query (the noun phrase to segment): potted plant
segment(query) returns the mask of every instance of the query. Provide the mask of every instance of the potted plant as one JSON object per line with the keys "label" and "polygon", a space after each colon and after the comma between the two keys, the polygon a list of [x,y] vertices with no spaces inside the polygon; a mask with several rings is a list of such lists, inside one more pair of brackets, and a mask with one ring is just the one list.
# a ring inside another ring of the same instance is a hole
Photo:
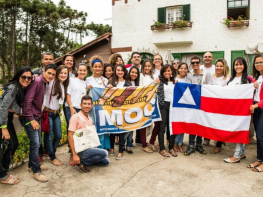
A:
{"label": "potted plant", "polygon": [[151,27],[152,30],[164,29],[166,26],[166,24],[164,23],[162,23],[158,21],[153,20],[154,22],[154,23]]}
{"label": "potted plant", "polygon": [[176,21],[172,22],[173,29],[174,28],[178,28],[182,29],[186,27],[191,27],[192,26],[192,22],[183,20],[178,20],[180,21]]}
{"label": "potted plant", "polygon": [[245,19],[246,18],[242,16],[244,15],[239,15],[237,19],[238,20],[235,20],[231,17],[227,16],[227,18],[224,18],[222,23],[226,25],[228,27],[240,27],[247,26],[249,25],[249,21]]}

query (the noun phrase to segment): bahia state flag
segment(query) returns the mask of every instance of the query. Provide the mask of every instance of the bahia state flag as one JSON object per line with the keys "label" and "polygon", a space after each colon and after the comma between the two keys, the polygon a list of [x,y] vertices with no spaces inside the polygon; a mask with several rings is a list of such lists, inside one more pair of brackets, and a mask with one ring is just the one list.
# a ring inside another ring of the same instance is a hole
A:
{"label": "bahia state flag", "polygon": [[253,102],[253,93],[254,89],[253,84],[248,84],[232,86],[206,85],[200,85],[184,83],[176,83],[174,90],[174,95],[170,111],[171,130],[173,135],[176,134],[186,133],[200,136],[217,141],[237,143],[248,143],[249,129],[251,118],[250,107]]}

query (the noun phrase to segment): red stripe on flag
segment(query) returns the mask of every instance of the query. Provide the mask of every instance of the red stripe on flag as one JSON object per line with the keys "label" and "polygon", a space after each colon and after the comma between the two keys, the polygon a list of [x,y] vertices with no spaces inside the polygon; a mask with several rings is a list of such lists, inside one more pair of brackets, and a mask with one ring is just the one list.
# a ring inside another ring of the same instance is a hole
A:
{"label": "red stripe on flag", "polygon": [[229,115],[244,116],[251,115],[250,108],[250,107],[252,104],[252,99],[223,99],[217,98],[203,97],[202,95],[201,100],[201,110],[212,113],[223,114]]}
{"label": "red stripe on flag", "polygon": [[231,132],[212,128],[203,126],[193,123],[176,122],[172,122],[172,130],[174,135],[177,134],[186,133],[188,134],[201,136],[210,139],[217,141],[225,142],[238,143],[245,143],[245,144],[249,143],[249,131],[239,131]]}

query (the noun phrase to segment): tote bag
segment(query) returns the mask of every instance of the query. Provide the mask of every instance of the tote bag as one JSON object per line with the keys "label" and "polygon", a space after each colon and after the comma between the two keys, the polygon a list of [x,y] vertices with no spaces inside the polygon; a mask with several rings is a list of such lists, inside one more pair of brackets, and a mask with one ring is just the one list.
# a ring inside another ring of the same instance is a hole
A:
{"label": "tote bag", "polygon": [[81,129],[76,130],[73,136],[75,150],[77,154],[84,151],[90,148],[93,148],[101,145],[99,139],[96,129],[95,125],[89,126],[88,126],[86,122],[83,118],[78,115],[78,118],[84,123],[86,127]]}

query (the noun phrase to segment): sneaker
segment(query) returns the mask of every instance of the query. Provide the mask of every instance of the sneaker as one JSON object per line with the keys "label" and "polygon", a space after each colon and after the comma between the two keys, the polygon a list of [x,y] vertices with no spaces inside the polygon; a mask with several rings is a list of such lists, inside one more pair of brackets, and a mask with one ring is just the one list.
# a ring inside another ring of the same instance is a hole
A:
{"label": "sneaker", "polygon": [[130,153],[128,154],[133,154],[133,153],[132,149],[128,149],[127,147],[126,152]]}
{"label": "sneaker", "polygon": [[183,155],[188,156],[195,152],[195,151],[194,147],[188,146],[187,150],[183,153],[185,154]]}
{"label": "sneaker", "polygon": [[201,154],[206,154],[206,152],[202,146],[203,145],[196,145],[195,151],[196,150]]}
{"label": "sneaker", "polygon": [[33,178],[40,182],[47,182],[48,180],[45,175],[43,175],[40,171],[39,173],[35,173],[33,174]]}

